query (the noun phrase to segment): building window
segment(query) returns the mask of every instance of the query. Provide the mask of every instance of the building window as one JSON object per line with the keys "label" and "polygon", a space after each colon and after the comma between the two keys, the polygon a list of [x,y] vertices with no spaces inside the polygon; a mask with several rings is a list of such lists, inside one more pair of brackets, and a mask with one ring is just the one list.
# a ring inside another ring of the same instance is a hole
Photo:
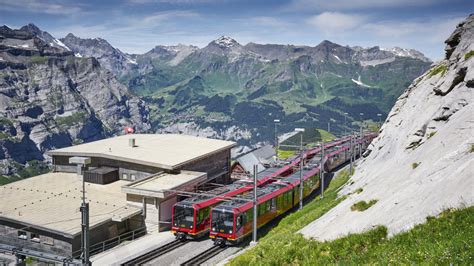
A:
{"label": "building window", "polygon": [[36,242],[38,242],[39,244],[40,240],[40,235],[35,233],[31,233],[31,241]]}
{"label": "building window", "polygon": [[128,179],[128,175],[125,173],[122,174],[122,179],[127,180]]}
{"label": "building window", "polygon": [[41,237],[41,242],[46,245],[50,245],[53,246],[54,244],[54,239],[52,237],[42,236]]}
{"label": "building window", "polygon": [[23,231],[18,231],[18,238],[20,239],[27,240],[28,238],[27,232]]}
{"label": "building window", "polygon": [[130,177],[131,181],[135,181],[136,179],[135,174],[131,174]]}

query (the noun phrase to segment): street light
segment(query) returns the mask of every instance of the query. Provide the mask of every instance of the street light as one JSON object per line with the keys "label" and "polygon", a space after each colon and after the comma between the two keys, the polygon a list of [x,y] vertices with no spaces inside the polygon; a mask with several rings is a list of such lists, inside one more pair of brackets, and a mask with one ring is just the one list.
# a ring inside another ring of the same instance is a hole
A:
{"label": "street light", "polygon": [[321,199],[325,198],[324,197],[324,163],[325,163],[324,160],[325,155],[324,146],[324,142],[322,139],[321,144],[321,153],[320,168],[320,172],[321,186],[320,184],[321,190]]}
{"label": "street light", "polygon": [[361,122],[360,127],[360,136],[359,151],[359,158],[363,157],[362,156],[362,142],[363,126],[363,122],[362,117],[364,114],[365,113],[360,113],[360,118]]}
{"label": "street light", "polygon": [[303,132],[306,130],[303,128],[295,128],[294,132],[299,132],[300,134],[300,196],[299,209],[300,211],[303,207],[303,165],[303,159],[304,154],[303,149]]}
{"label": "street light", "polygon": [[91,163],[91,158],[87,157],[69,157],[69,163],[77,165],[77,173],[78,177],[82,177],[82,203],[80,209],[82,215],[81,224],[81,242],[82,256],[81,254],[83,265],[91,265],[90,258],[89,247],[90,249],[89,243],[90,245],[89,238],[89,203],[86,203],[85,180],[83,172],[84,168]]}
{"label": "street light", "polygon": [[278,156],[279,142],[277,132],[277,124],[281,122],[280,121],[279,119],[274,119],[275,133],[275,154],[277,162],[278,160]]}
{"label": "street light", "polygon": [[377,115],[379,118],[379,127],[381,127],[381,118],[382,114],[380,113],[377,114]]}
{"label": "street light", "polygon": [[344,136],[346,136],[346,122],[348,113],[346,112],[344,112]]}
{"label": "street light", "polygon": [[258,165],[254,165],[253,170],[253,183],[254,187],[253,191],[254,195],[253,200],[253,227],[252,240],[251,245],[253,246],[257,244],[257,181],[258,169]]}

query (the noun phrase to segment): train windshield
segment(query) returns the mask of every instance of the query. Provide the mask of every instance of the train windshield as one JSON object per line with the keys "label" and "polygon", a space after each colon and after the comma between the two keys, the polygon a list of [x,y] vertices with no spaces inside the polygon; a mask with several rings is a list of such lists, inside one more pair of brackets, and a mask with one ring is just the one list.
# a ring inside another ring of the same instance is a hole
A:
{"label": "train windshield", "polygon": [[221,233],[232,234],[234,218],[234,214],[231,212],[225,212],[217,210],[213,210],[212,215],[212,231],[213,231]]}
{"label": "train windshield", "polygon": [[192,207],[182,206],[176,205],[174,208],[174,226],[186,228],[185,227],[191,228],[193,227],[194,219],[194,210]]}

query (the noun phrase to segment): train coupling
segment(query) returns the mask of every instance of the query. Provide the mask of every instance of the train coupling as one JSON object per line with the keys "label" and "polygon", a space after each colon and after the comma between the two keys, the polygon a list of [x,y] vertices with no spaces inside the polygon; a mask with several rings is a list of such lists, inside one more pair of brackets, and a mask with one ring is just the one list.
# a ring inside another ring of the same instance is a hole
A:
{"label": "train coupling", "polygon": [[182,241],[186,241],[187,237],[187,235],[185,233],[181,232],[177,232],[176,235],[176,239]]}
{"label": "train coupling", "polygon": [[226,243],[226,240],[224,238],[218,237],[214,239],[214,245],[224,247]]}

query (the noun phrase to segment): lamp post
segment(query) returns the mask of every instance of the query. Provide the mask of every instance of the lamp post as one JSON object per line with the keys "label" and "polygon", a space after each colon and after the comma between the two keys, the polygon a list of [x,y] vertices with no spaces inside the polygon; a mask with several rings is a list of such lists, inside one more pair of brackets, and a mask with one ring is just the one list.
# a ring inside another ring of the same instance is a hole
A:
{"label": "lamp post", "polygon": [[321,187],[321,199],[324,198],[324,162],[325,164],[324,160],[325,154],[324,147],[324,143],[322,140],[321,145],[321,152],[320,169]]}
{"label": "lamp post", "polygon": [[344,112],[344,136],[346,136],[346,127],[347,117],[348,113],[346,112]]}
{"label": "lamp post", "polygon": [[81,244],[82,254],[81,256],[83,265],[87,266],[91,265],[90,259],[90,255],[89,228],[89,205],[86,201],[85,180],[83,172],[84,168],[91,163],[91,158],[87,157],[72,157],[68,159],[70,164],[76,164],[77,168],[77,173],[78,177],[82,178],[82,201],[80,209],[81,213]]}
{"label": "lamp post", "polygon": [[353,139],[351,134],[350,139],[350,147],[349,151],[350,159],[350,175],[352,174],[353,162]]}
{"label": "lamp post", "polygon": [[303,163],[304,159],[303,144],[303,132],[306,130],[303,128],[295,128],[295,132],[299,132],[300,134],[300,196],[299,209],[300,211],[303,207],[303,186],[304,188],[303,179]]}
{"label": "lamp post", "polygon": [[254,192],[253,205],[253,227],[252,240],[251,245],[256,245],[257,241],[257,181],[258,165],[254,165],[253,169],[254,189],[253,194]]}
{"label": "lamp post", "polygon": [[377,114],[377,115],[379,119],[378,123],[379,121],[379,127],[381,127],[381,118],[382,114],[380,113]]}
{"label": "lamp post", "polygon": [[281,122],[280,121],[279,119],[274,119],[275,136],[275,154],[277,162],[278,160],[278,155],[279,143],[277,131],[277,124]]}

